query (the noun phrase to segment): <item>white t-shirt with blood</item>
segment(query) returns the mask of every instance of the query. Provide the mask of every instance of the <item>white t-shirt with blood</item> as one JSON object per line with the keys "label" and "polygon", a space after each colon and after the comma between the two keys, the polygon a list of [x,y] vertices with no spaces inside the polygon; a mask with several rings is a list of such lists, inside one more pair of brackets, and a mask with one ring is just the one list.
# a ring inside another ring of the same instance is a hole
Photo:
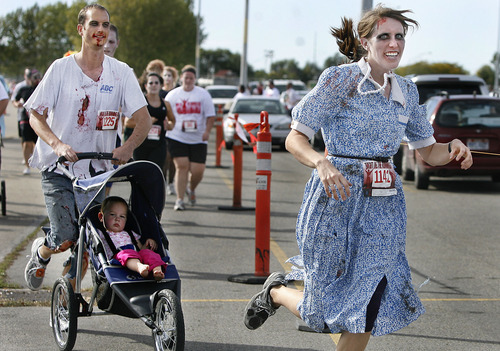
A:
{"label": "white t-shirt with blood", "polygon": [[[47,122],[53,133],[64,143],[69,145],[77,152],[104,152],[111,153],[116,147],[116,137],[121,128],[121,122],[119,116],[119,110],[128,117],[147,104],[133,71],[128,65],[108,56],[104,57],[102,74],[97,82],[85,75],[74,59],[73,55],[54,61],[45,74],[42,80],[38,86],[24,106],[28,111],[32,109],[41,114],[48,108],[48,115]],[[57,157],[52,148],[39,138],[30,162],[31,166],[43,170],[52,169],[55,164]],[[91,175],[89,171],[89,160],[84,160],[75,163],[74,174],[79,177],[87,178]],[[110,161],[92,160],[92,167],[95,171],[112,170]]]}
{"label": "white t-shirt with blood", "polygon": [[166,96],[166,100],[170,103],[176,120],[175,127],[171,130],[167,132],[167,137],[187,144],[199,144],[208,142],[201,140],[206,129],[206,120],[210,117],[215,117],[215,110],[211,96],[205,89],[195,86],[193,90],[189,91],[185,91],[182,87],[175,88]]}

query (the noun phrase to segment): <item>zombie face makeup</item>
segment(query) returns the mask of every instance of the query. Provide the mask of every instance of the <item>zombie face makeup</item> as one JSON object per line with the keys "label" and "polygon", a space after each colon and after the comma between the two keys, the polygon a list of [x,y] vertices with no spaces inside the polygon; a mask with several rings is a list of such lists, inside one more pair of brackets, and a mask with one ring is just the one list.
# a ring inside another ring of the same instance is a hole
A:
{"label": "zombie face makeup", "polygon": [[116,33],[114,31],[110,30],[109,32],[108,39],[105,45],[104,46],[104,53],[110,57],[114,57],[115,52],[118,47],[119,43],[119,42],[116,37]]}
{"label": "zombie face makeup", "polygon": [[397,20],[390,18],[382,18],[377,24],[373,34],[370,38],[362,38],[361,42],[368,52],[367,59],[374,72],[378,72],[381,74],[388,72],[398,67],[400,61],[405,47],[405,38],[402,24]]}
{"label": "zombie face makeup", "polygon": [[91,46],[102,47],[105,45],[109,34],[109,17],[106,11],[92,8],[87,11],[87,16],[86,20],[83,25],[79,23],[78,28],[79,34],[81,35],[84,42],[85,43]]}

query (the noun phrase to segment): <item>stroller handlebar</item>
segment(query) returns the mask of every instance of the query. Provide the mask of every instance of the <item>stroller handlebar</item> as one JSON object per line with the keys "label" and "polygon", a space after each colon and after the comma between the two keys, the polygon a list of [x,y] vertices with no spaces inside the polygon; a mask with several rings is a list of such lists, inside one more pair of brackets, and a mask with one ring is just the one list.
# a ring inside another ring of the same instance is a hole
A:
{"label": "stroller handlebar", "polygon": [[[95,159],[102,160],[100,159],[107,160],[117,160],[114,158],[112,153],[94,152],[81,152],[83,153],[78,153],[76,154],[79,160],[86,159]],[[62,156],[57,159],[57,163],[59,164],[67,161],[67,159],[63,156]]]}

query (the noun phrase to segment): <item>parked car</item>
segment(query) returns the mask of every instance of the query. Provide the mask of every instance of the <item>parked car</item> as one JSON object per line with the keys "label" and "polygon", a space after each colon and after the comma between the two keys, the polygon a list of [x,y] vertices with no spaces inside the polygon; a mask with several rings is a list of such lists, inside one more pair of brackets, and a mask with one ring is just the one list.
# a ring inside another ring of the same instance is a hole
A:
{"label": "parked car", "polygon": [[418,152],[409,149],[407,145],[403,146],[402,175],[404,180],[414,180],[416,188],[421,189],[428,188],[430,176],[437,176],[443,177],[450,176],[472,175],[491,176],[493,181],[500,182],[500,158],[491,156],[483,153],[500,153],[500,98],[483,95],[457,95],[453,96],[446,95],[432,97],[426,102],[427,108],[427,117],[434,129],[434,136],[437,142],[446,143],[456,138],[459,139],[472,150],[480,153],[473,153],[474,163],[470,169],[465,171],[460,168],[460,162],[452,161],[444,166],[432,166],[423,161]]}
{"label": "parked car", "polygon": [[216,114],[221,104],[223,109],[228,109],[234,97],[238,92],[238,87],[231,85],[209,85],[204,88],[210,93],[214,104]]}
{"label": "parked car", "polygon": [[438,95],[445,91],[450,95],[473,94],[488,95],[489,91],[487,85],[483,79],[477,76],[470,75],[450,74],[426,74],[422,75],[417,75],[409,77],[417,86],[419,94],[419,103],[422,104],[426,102],[430,97]]}
{"label": "parked car", "polygon": [[[445,92],[449,95],[474,94],[487,95],[489,94],[487,85],[483,79],[477,76],[456,74],[424,74],[420,75],[411,75],[405,77],[410,79],[416,84],[419,95],[419,103],[422,104],[426,102],[432,96],[440,95]],[[402,154],[403,148],[401,146],[399,150],[394,156],[393,160],[396,170],[401,176],[402,172]]]}
{"label": "parked car", "polygon": [[[270,132],[272,136],[272,144],[284,148],[285,140],[290,130],[291,118],[283,105],[279,100],[266,97],[253,95],[240,98],[234,101],[230,108],[228,113],[224,116],[223,125],[223,131],[225,143],[227,149],[232,149],[233,145],[233,139],[235,131],[235,122],[234,115],[238,113],[238,122],[243,125],[249,123],[260,123],[260,117],[261,111],[266,111],[269,115]],[[252,132],[256,137],[258,129],[254,129]],[[248,133],[245,129],[245,134],[250,141]]]}

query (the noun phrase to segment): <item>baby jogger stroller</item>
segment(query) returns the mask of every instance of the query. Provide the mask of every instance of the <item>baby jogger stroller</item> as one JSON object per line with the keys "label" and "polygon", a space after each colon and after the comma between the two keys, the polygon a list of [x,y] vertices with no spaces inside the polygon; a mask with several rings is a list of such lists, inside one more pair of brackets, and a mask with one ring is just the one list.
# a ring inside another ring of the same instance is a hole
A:
{"label": "baby jogger stroller", "polygon": [[[76,340],[78,317],[84,317],[99,313],[93,311],[94,302],[105,313],[110,313],[132,318],[140,318],[151,329],[156,350],[184,350],[184,323],[180,300],[180,279],[175,266],[170,259],[168,249],[168,240],[159,222],[165,202],[165,191],[163,175],[160,169],[154,163],[147,161],[131,162],[116,169],[88,179],[78,179],[61,164],[66,160],[60,157],[57,167],[72,179],[78,213],[79,240],[74,250],[76,261],[76,276],[74,288],[67,277],[61,277],[54,283],[51,305],[51,323],[56,342],[60,350],[72,350]],[[125,230],[141,234],[141,241],[152,237],[158,244],[157,252],[167,264],[164,280],[144,279],[140,274],[129,270],[121,265],[117,260],[107,256],[99,232],[105,231],[98,217],[101,204],[95,204],[98,195],[109,183],[113,183],[113,192],[126,199],[123,193],[128,193],[129,213]],[[89,254],[93,286],[90,301],[86,301],[81,292],[81,275],[85,250]],[[112,154],[92,153],[79,153],[79,159],[112,159]]]}

